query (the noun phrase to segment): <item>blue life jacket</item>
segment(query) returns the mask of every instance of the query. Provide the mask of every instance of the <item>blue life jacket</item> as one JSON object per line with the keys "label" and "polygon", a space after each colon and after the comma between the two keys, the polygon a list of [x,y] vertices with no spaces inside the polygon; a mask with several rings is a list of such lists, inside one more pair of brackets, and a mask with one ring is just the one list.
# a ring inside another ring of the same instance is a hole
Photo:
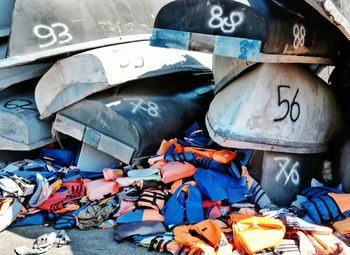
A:
{"label": "blue life jacket", "polygon": [[227,169],[227,165],[216,161],[214,159],[206,158],[202,157],[204,158],[198,158],[196,161],[197,164],[201,167],[208,169],[212,169],[222,173],[226,173]]}
{"label": "blue life jacket", "polygon": [[342,193],[339,189],[327,187],[326,186],[323,186],[319,187],[310,187],[302,191],[302,195],[308,198],[311,198],[320,196],[325,195],[331,192],[333,193],[337,193],[338,194]]}
{"label": "blue life jacket", "polygon": [[322,195],[313,197],[306,201],[302,203],[302,205],[307,211],[308,216],[317,224],[332,224],[336,221],[344,220],[350,213],[350,211],[349,211],[344,214],[341,211],[337,204],[334,200],[333,198],[326,194]]}
{"label": "blue life jacket", "polygon": [[247,166],[252,157],[254,153],[254,150],[244,149],[239,149],[241,150],[237,150],[238,157],[237,158],[239,159],[241,166]]}
{"label": "blue life jacket", "polygon": [[164,216],[164,225],[167,229],[171,229],[177,225],[190,224],[194,224],[205,220],[204,213],[202,206],[202,199],[201,194],[199,189],[191,183],[186,183],[177,188],[177,189],[167,202],[161,211]]}
{"label": "blue life jacket", "polygon": [[20,227],[27,226],[44,225],[45,223],[45,217],[47,213],[45,212],[38,212],[38,213],[30,215],[25,215],[25,217],[23,218],[17,218],[11,225],[11,227]]}
{"label": "blue life jacket", "polygon": [[185,132],[186,139],[181,139],[179,138],[177,139],[180,144],[184,146],[191,147],[208,148],[214,144],[213,140],[210,138],[208,134],[204,133],[200,126],[196,121],[192,126],[188,128]]}
{"label": "blue life jacket", "polygon": [[53,159],[54,163],[56,163],[61,166],[65,166],[68,167],[72,165],[74,160],[75,156],[73,152],[68,150],[58,149],[42,148],[41,151],[40,156],[42,157],[46,157],[52,159]]}
{"label": "blue life jacket", "polygon": [[245,176],[238,179],[231,176],[227,174],[220,173],[212,170],[205,170],[199,168],[194,175],[194,178],[198,185],[201,191],[212,201],[228,200],[229,203],[232,204],[246,200],[245,195],[250,194],[247,186]]}
{"label": "blue life jacket", "polygon": [[[223,173],[223,174],[230,173],[234,178],[239,179],[241,176],[241,171],[239,170],[238,169],[235,163],[235,160],[230,162],[231,163],[226,164],[218,162],[213,159],[207,158],[198,158],[196,161],[196,162],[199,166],[204,168],[214,170]],[[242,166],[239,162],[239,166],[241,167]]]}
{"label": "blue life jacket", "polygon": [[186,161],[190,163],[192,163],[196,161],[196,157],[195,153],[191,152],[175,153],[173,153],[174,150],[176,146],[173,143],[168,149],[165,154],[165,158],[166,160],[171,162],[176,161]]}

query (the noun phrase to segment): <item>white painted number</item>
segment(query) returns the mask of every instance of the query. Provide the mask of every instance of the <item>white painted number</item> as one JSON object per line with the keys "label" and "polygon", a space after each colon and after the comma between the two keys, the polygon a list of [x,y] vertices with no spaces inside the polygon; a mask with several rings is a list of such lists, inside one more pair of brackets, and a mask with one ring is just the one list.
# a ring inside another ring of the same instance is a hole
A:
{"label": "white painted number", "polygon": [[132,60],[128,59],[129,58],[124,58],[123,63],[120,63],[120,67],[123,68],[125,68],[131,65],[132,63],[134,68],[140,68],[144,67],[144,58],[141,56]]}
{"label": "white painted number", "polygon": [[236,12],[232,11],[229,16],[230,17],[226,17],[222,18],[223,12],[222,8],[220,6],[216,5],[212,7],[211,12],[211,17],[208,23],[210,28],[220,28],[222,32],[227,33],[231,33],[235,31],[236,27],[242,23],[244,19],[243,14],[239,12]]}
{"label": "white painted number", "polygon": [[[58,41],[59,44],[63,44],[68,42],[72,40],[73,38],[69,31],[68,27],[64,24],[60,23],[55,23],[51,25],[51,27],[44,25],[39,25],[35,26],[34,31],[34,33],[38,38],[43,39],[51,39],[48,43],[42,44],[39,45],[40,48],[45,48],[55,44]],[[55,34],[58,33],[58,35]]]}
{"label": "white painted number", "polygon": [[279,158],[275,158],[274,161],[277,161],[280,168],[280,170],[275,179],[277,181],[279,181],[282,175],[283,174],[286,180],[285,179],[284,185],[285,185],[291,180],[294,185],[298,185],[300,181],[299,173],[298,172],[299,162],[295,162],[289,172],[287,171],[290,164],[291,163],[289,158],[285,157],[277,157]]}
{"label": "white painted number", "polygon": [[129,67],[134,68],[143,68],[145,64],[145,61],[144,56],[138,54],[133,52],[129,51],[126,52],[117,50],[113,50],[113,53],[115,53],[120,61],[120,65],[119,63],[120,68],[125,68]]}
{"label": "white painted number", "polygon": [[298,26],[300,25],[295,24],[293,28],[294,41],[293,44],[294,48],[297,49],[300,47],[304,47],[305,43],[306,31],[305,27],[302,25]]}
{"label": "white painted number", "polygon": [[148,113],[151,117],[158,117],[159,115],[159,108],[157,104],[153,102],[147,102],[141,99],[139,99],[138,98],[137,103],[131,102],[131,104],[135,106],[134,107],[132,110],[133,115],[134,114],[139,111],[143,111]]}

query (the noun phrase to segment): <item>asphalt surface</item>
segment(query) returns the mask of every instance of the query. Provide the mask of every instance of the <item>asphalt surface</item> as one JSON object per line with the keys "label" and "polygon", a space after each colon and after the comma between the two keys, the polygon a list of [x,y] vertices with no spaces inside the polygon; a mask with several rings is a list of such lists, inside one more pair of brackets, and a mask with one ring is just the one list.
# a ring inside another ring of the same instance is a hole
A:
{"label": "asphalt surface", "polygon": [[[102,229],[88,230],[71,229],[66,231],[71,240],[70,244],[57,248],[53,247],[45,254],[50,255],[69,255],[104,254],[113,255],[117,254],[124,255],[156,255],[162,253],[153,252],[149,252],[146,248],[138,247],[133,243],[128,241],[119,244],[114,241],[114,233],[113,229],[101,230]],[[30,248],[35,240],[39,236],[56,230],[52,227],[40,226],[29,226],[31,227],[10,228],[0,233],[0,255],[8,255],[15,254],[14,249],[20,246],[26,246]]]}

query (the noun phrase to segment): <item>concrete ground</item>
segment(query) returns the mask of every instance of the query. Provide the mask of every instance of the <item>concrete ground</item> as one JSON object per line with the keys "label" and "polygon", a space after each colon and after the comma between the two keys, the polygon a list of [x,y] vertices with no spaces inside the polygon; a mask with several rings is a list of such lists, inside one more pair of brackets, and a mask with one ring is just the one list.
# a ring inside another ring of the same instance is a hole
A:
{"label": "concrete ground", "polygon": [[[103,230],[99,229],[93,230],[85,230],[74,229],[66,231],[71,240],[71,244],[57,248],[53,248],[44,254],[51,255],[86,255],[90,254],[127,255],[156,255],[162,253],[150,252],[145,248],[137,247],[134,243],[126,241],[120,244],[116,243],[114,240],[114,231],[111,229]],[[57,230],[51,227],[41,226],[36,226],[32,227],[24,227],[8,229],[0,233],[0,255],[8,255],[15,254],[14,249],[19,246],[24,246],[31,247],[35,239],[41,235]]]}

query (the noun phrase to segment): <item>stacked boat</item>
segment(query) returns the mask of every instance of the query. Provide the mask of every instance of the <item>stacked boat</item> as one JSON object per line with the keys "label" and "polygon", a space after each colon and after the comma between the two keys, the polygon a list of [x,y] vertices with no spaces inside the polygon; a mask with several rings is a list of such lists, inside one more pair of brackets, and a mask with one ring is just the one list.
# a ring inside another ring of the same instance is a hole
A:
{"label": "stacked boat", "polygon": [[[213,53],[213,70],[215,81],[215,96],[206,115],[206,125],[212,140],[224,147],[256,150],[251,162],[254,174],[275,204],[288,205],[301,190],[309,186],[311,178],[322,174],[323,162],[327,157],[330,143],[341,130],[344,124],[339,101],[333,90],[334,86],[330,86],[316,74],[325,66],[337,65],[345,52],[340,50],[348,43],[349,28],[347,24],[350,12],[346,9],[348,4],[330,0],[326,1],[242,0],[224,0],[212,1],[190,0],[176,0],[164,6],[157,15],[151,40],[151,45],[160,47],[181,49]],[[320,12],[329,19],[321,17]],[[285,192],[275,192],[281,189]]]}
{"label": "stacked boat", "polygon": [[[203,119],[213,95],[213,81],[211,69],[211,55],[150,47],[149,41],[156,14],[169,0],[134,1],[118,0],[69,0],[65,1],[55,0],[48,2],[44,0],[25,1],[3,0],[0,7],[0,89],[0,148],[3,157],[10,151],[15,151],[12,156],[7,156],[5,160],[16,159],[19,151],[32,151],[53,142],[63,134],[83,142],[79,166],[91,171],[109,166],[110,162],[118,160],[129,163],[134,159],[155,150],[163,138],[176,136],[196,119]],[[95,165],[87,163],[86,159],[92,159],[91,155],[101,157]]]}

